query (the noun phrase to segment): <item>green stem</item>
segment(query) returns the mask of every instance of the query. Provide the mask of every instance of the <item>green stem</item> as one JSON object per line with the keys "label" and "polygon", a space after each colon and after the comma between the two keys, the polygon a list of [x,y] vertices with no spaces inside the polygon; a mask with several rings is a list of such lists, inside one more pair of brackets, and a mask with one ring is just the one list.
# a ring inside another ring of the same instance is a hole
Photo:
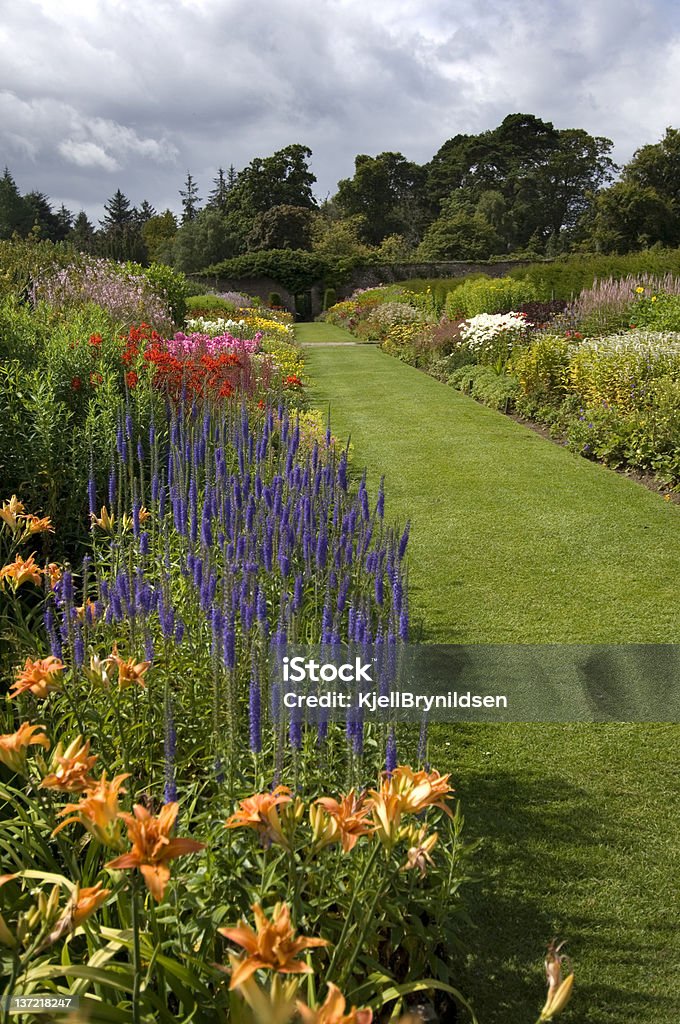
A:
{"label": "green stem", "polygon": [[133,878],[131,885],[131,892],[133,943],[133,973],[132,1012],[134,1024],[140,1024],[141,1019],[139,1001],[141,977],[141,957],[139,931],[139,907],[137,878]]}
{"label": "green stem", "polygon": [[340,937],[334,949],[326,976],[326,981],[331,980],[333,971],[338,958],[338,952],[342,947],[350,929],[352,924],[352,917],[359,893],[363,888],[365,882],[376,860],[381,847],[377,841],[374,841],[374,845],[370,855],[367,860],[358,884],[353,891],[352,897]]}
{"label": "green stem", "polygon": [[365,914],[357,942],[352,956],[345,961],[339,979],[339,986],[341,988],[347,978],[351,976],[351,972],[358,957],[368,929],[371,924],[376,906],[383,893],[388,889],[391,883],[398,873],[400,869],[398,864],[391,874],[387,875],[383,885],[376,887],[375,894],[369,910]]}

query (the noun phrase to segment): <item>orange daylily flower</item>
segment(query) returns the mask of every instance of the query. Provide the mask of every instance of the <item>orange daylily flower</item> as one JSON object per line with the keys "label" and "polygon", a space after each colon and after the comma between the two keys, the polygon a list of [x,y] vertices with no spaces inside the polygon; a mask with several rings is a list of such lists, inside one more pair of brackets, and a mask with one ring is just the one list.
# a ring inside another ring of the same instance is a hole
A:
{"label": "orange daylily flower", "polygon": [[80,735],[64,750],[62,742],[55,748],[52,758],[53,772],[45,777],[39,787],[54,789],[64,792],[82,792],[94,786],[97,782],[88,774],[100,755],[89,755],[91,740],[88,740],[84,744]]}
{"label": "orange daylily flower", "polygon": [[144,506],[142,506],[139,511],[138,516],[140,524],[145,523],[151,516],[151,512]]}
{"label": "orange daylily flower", "polygon": [[76,612],[80,621],[85,622],[87,610],[90,614],[90,621],[94,623],[96,616],[96,602],[89,598],[82,606],[76,606]]}
{"label": "orange daylily flower", "polygon": [[381,793],[388,795],[394,794],[398,797],[402,813],[418,814],[430,806],[437,807],[453,817],[451,810],[445,802],[448,795],[454,792],[448,783],[450,775],[441,776],[438,771],[427,772],[423,770],[415,771],[408,766],[398,766],[390,777],[384,779],[381,788]]}
{"label": "orange daylily flower", "polygon": [[373,1020],[373,1013],[371,1009],[359,1009],[353,1008],[346,1013],[346,999],[334,983],[327,982],[328,994],[323,1004],[317,1010],[312,1010],[302,1002],[297,1003],[298,1012],[304,1024],[370,1024]]}
{"label": "orange daylily flower", "polygon": [[25,583],[30,582],[40,586],[42,579],[42,571],[35,561],[33,552],[26,560],[18,555],[13,563],[7,565],[0,569],[0,583],[4,580],[9,580],[12,587],[15,591]]}
{"label": "orange daylily flower", "polygon": [[350,852],[360,837],[373,831],[374,827],[369,820],[372,808],[371,802],[367,800],[363,794],[357,795],[353,788],[348,794],[341,797],[340,801],[330,798],[320,798],[315,803],[321,806],[337,826],[339,840],[345,853]]}
{"label": "orange daylily flower", "polygon": [[45,532],[55,532],[50,517],[45,517],[41,518],[32,514],[27,514],[23,516],[26,532],[30,535]]}
{"label": "orange daylily flower", "polygon": [[549,944],[545,962],[546,978],[548,986],[547,997],[539,1019],[541,1021],[551,1021],[566,1005],[570,998],[574,982],[574,974],[570,973],[567,977],[563,979],[562,972],[562,967],[566,957],[561,952],[564,943],[557,945],[555,940]]}
{"label": "orange daylily flower", "polygon": [[111,663],[117,665],[118,675],[118,686],[122,689],[135,684],[145,687],[144,676],[151,664],[151,661],[138,662],[132,657],[125,659],[121,658],[118,654],[117,644],[115,644],[112,653],[106,660],[107,663]]}
{"label": "orange daylily flower", "polygon": [[121,774],[108,782],[105,771],[99,780],[86,790],[78,803],[68,805],[58,812],[58,817],[67,816],[53,831],[53,836],[69,824],[80,823],[100,842],[115,849],[121,849],[119,794],[128,792],[121,785],[128,778],[130,773]]}
{"label": "orange daylily flower", "polygon": [[27,747],[38,744],[47,750],[51,746],[50,741],[44,732],[39,731],[45,728],[41,725],[33,725],[23,722],[17,731],[11,734],[0,735],[0,761],[12,770],[21,773],[25,765]]}
{"label": "orange daylily flower", "polygon": [[402,813],[401,801],[397,795],[386,790],[384,784],[380,791],[371,791],[372,799],[372,811],[375,828],[375,835],[382,844],[390,848],[396,843],[399,837]]}
{"label": "orange daylily flower", "polygon": [[43,571],[45,575],[49,577],[51,589],[53,589],[63,575],[63,571],[61,567],[53,562],[45,566]]}
{"label": "orange daylily flower", "polygon": [[119,811],[119,817],[125,822],[132,848],[129,852],[108,863],[105,867],[116,870],[139,868],[147,887],[157,902],[161,901],[170,878],[168,862],[175,858],[202,850],[206,844],[187,838],[174,838],[170,836],[177,816],[179,803],[173,802],[164,805],[159,815],[154,817],[142,804],[135,805],[133,815]]}
{"label": "orange daylily flower", "polygon": [[287,848],[288,843],[283,832],[277,809],[280,804],[287,804],[292,801],[291,790],[286,786],[277,786],[273,791],[256,794],[240,801],[237,811],[225,822],[225,828],[237,828],[241,827],[252,828],[259,832],[264,843],[276,842]]}
{"label": "orange daylily flower", "polygon": [[286,904],[277,903],[270,922],[259,903],[252,906],[256,927],[256,932],[243,920],[238,927],[218,929],[221,934],[246,950],[247,955],[234,964],[230,985],[230,990],[240,987],[259,969],[267,969],[282,973],[312,973],[312,969],[307,963],[295,959],[304,949],[329,945],[327,941],[319,938],[297,937],[290,921],[290,910]]}
{"label": "orange daylily flower", "polygon": [[38,698],[44,698],[53,690],[58,689],[61,681],[61,675],[65,667],[62,661],[53,656],[33,661],[26,657],[24,668],[18,671],[9,693],[10,699],[28,691]]}
{"label": "orange daylily flower", "polygon": [[95,513],[90,513],[90,517],[92,525],[97,526],[104,531],[111,533],[113,530],[115,519],[114,515],[109,513],[106,507],[102,506],[99,518]]}
{"label": "orange daylily flower", "polygon": [[98,882],[94,887],[81,888],[77,885],[63,913],[56,923],[54,928],[40,946],[38,952],[43,950],[74,930],[92,915],[105,901],[110,894],[112,890],[108,889],[102,889],[102,882]]}
{"label": "orange daylily flower", "polygon": [[422,828],[413,827],[407,835],[410,844],[408,850],[406,863],[402,866],[401,871],[417,869],[421,878],[426,875],[428,865],[433,866],[434,862],[431,856],[431,852],[438,840],[438,833],[427,834],[427,829],[424,825]]}
{"label": "orange daylily flower", "polygon": [[10,528],[12,532],[16,532],[19,526],[18,519],[24,511],[24,505],[15,494],[9,500],[5,500],[0,508],[0,517]]}

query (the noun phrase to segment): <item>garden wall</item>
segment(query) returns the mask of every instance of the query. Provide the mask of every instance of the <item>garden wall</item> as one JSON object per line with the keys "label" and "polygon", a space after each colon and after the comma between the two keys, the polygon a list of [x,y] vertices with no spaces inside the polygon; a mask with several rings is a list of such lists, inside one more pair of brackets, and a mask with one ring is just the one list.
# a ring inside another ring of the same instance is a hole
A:
{"label": "garden wall", "polygon": [[[398,263],[359,267],[350,272],[344,284],[335,288],[338,300],[348,297],[356,288],[367,288],[389,283],[418,278],[461,278],[474,273],[483,273],[493,277],[500,277],[517,268],[532,265],[533,260],[509,260],[500,262],[477,262],[455,261],[419,263]],[[240,291],[259,297],[266,303],[270,294],[274,291],[280,295],[284,306],[291,312],[296,312],[295,296],[278,282],[271,277],[236,277],[224,278],[199,275],[189,275],[197,282],[221,292]],[[323,311],[324,282],[319,281],[310,288],[311,320]]]}

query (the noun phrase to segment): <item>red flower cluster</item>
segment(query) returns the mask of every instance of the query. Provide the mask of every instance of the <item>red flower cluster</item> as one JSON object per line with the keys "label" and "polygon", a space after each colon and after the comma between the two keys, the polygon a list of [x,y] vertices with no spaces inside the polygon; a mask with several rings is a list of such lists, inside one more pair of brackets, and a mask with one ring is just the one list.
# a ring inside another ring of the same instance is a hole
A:
{"label": "red flower cluster", "polygon": [[101,347],[103,340],[101,334],[91,334],[88,342],[90,346],[95,347]]}
{"label": "red flower cluster", "polygon": [[302,387],[303,383],[299,376],[295,375],[287,375],[283,380],[284,386],[289,387]]}
{"label": "red flower cluster", "polygon": [[82,382],[80,376],[74,376],[71,381],[71,386],[72,390],[77,391],[81,390],[82,386]]}
{"label": "red flower cluster", "polygon": [[143,358],[154,371],[153,384],[178,400],[184,392],[188,395],[197,396],[228,398],[241,386],[250,375],[250,368],[246,357],[230,353],[223,353],[217,356],[200,353],[179,357],[169,352],[158,342],[154,342],[145,350]]}
{"label": "red flower cluster", "polygon": [[137,327],[131,327],[125,341],[125,345],[121,357],[123,363],[127,366],[129,366],[136,361],[144,347],[146,342],[156,343],[160,343],[162,339],[160,335],[146,323],[142,323]]}

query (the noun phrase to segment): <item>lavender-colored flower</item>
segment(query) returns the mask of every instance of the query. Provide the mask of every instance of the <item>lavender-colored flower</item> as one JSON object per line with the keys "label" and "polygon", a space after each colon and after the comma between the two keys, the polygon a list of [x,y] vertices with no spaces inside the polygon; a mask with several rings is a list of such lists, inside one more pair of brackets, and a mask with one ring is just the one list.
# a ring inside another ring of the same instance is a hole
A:
{"label": "lavender-colored flower", "polygon": [[399,561],[403,560],[406,550],[409,538],[410,530],[410,522],[407,523],[400,540],[398,550],[398,555]]}
{"label": "lavender-colored flower", "polygon": [[388,776],[390,778],[398,764],[398,756],[395,731],[393,726],[389,733],[386,746],[386,752],[385,769]]}
{"label": "lavender-colored flower", "polygon": [[261,751],[261,697],[259,684],[254,673],[250,680],[249,695],[249,730],[250,750],[258,755]]}

